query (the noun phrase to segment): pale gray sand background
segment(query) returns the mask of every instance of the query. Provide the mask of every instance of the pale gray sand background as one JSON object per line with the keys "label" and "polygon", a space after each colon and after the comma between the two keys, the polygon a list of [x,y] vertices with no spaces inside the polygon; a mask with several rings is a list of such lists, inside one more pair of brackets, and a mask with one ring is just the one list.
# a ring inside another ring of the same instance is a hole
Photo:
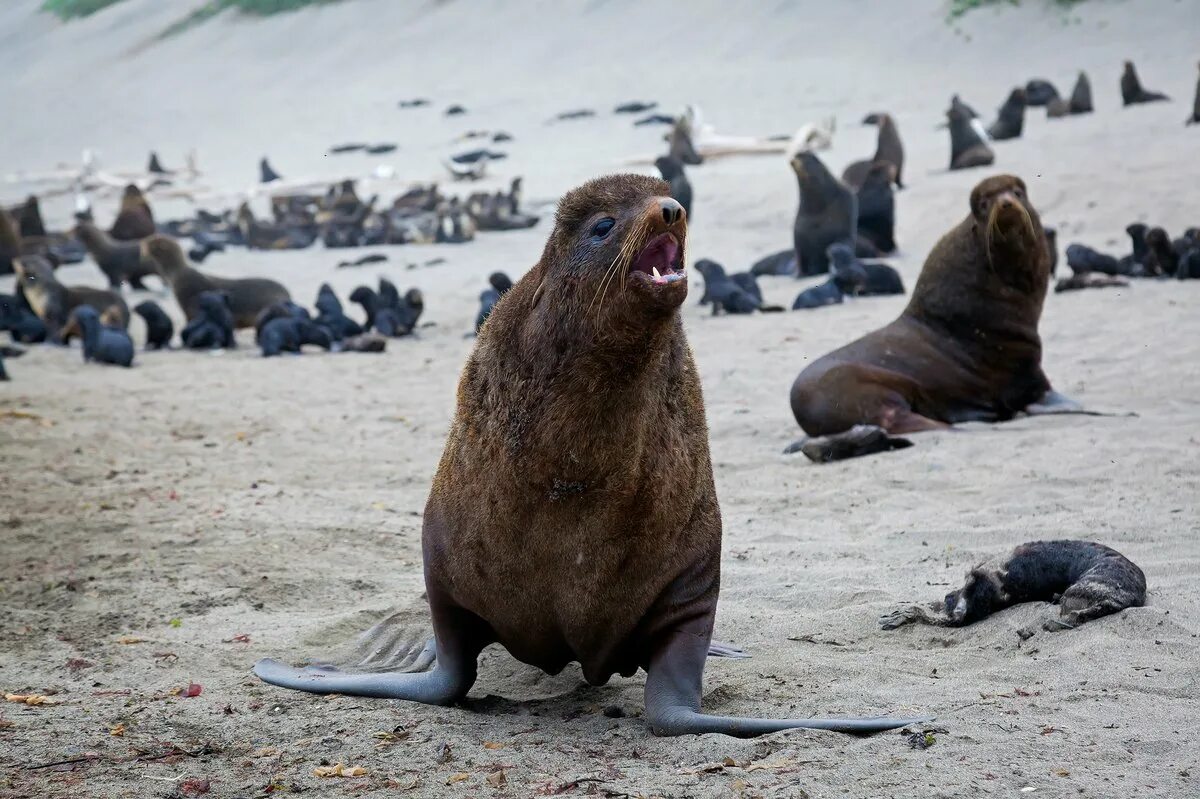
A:
{"label": "pale gray sand background", "polygon": [[[273,779],[329,795],[528,796],[548,793],[665,796],[1020,796],[1197,796],[1200,427],[1200,286],[1163,283],[1048,298],[1043,324],[1047,370],[1059,388],[1098,408],[1137,411],[1138,417],[1038,419],[921,438],[906,452],[820,468],[778,453],[798,433],[785,400],[792,377],[808,360],[894,317],[903,299],[865,300],[814,313],[714,319],[690,301],[683,314],[703,378],[726,538],[719,636],[750,648],[753,660],[710,662],[705,707],[734,714],[937,713],[943,733],[922,753],[893,733],[866,739],[797,731],[745,742],[722,737],[653,740],[640,719],[642,678],[583,688],[576,669],[548,678],[496,651],[485,655],[470,711],[292,694],[257,684],[248,667],[260,655],[294,656],[343,641],[394,608],[421,608],[419,517],[441,447],[479,290],[496,267],[518,275],[538,258],[549,220],[528,232],[482,236],[471,246],[391,248],[385,269],[333,270],[344,252],[216,255],[205,266],[218,273],[274,275],[307,303],[323,280],[343,293],[382,274],[425,290],[430,326],[381,357],[315,355],[263,362],[249,346],[221,357],[181,352],[141,354],[133,372],[82,366],[78,352],[39,348],[7,365],[14,381],[0,386],[0,408],[33,411],[54,424],[0,419],[0,690],[58,692],[59,707],[0,706],[0,793],[15,796],[170,796],[174,777],[210,779],[214,797],[258,796]],[[168,42],[151,42],[189,3],[136,0],[64,27],[22,0],[0,6],[0,71],[6,110],[0,145],[1,171],[45,169],[92,146],[107,169],[138,169],[152,147],[172,166],[195,147],[208,184],[234,190],[250,183],[264,152],[284,175],[334,178],[386,162],[411,179],[437,179],[452,139],[469,128],[510,130],[516,137],[491,186],[521,173],[534,203],[658,148],[661,131],[607,113],[619,100],[659,99],[669,112],[695,101],[722,131],[773,134],[834,113],[840,121],[830,167],[870,154],[874,131],[854,124],[869,110],[891,110],[908,145],[907,188],[899,197],[899,268],[911,286],[929,246],[965,213],[968,189],[989,171],[946,174],[947,138],[934,128],[954,90],[989,117],[1012,85],[1042,75],[1068,91],[1079,67],[1092,74],[1097,114],[1051,123],[1031,111],[1024,140],[998,144],[997,169],[1019,173],[1059,238],[1124,251],[1124,225],[1142,219],[1176,230],[1200,223],[1196,130],[1181,127],[1194,85],[1200,17],[1189,2],[1090,2],[1069,18],[1033,7],[971,15],[956,33],[939,3],[802,2],[770,4],[589,2],[408,4],[360,0],[263,21],[222,17]],[[1093,537],[1119,547],[1148,572],[1150,605],[1072,632],[1019,641],[1015,632],[1054,611],[1025,605],[965,631],[878,631],[874,618],[900,601],[940,597],[971,564],[1024,540],[1055,536]],[[780,157],[718,161],[690,171],[697,195],[689,252],[737,267],[788,243],[797,190]],[[1180,101],[1122,111],[1116,84],[1122,59],[1135,58],[1145,83]],[[395,140],[402,150],[382,159],[324,156],[332,143]],[[321,781],[310,774],[322,760],[365,766],[368,777]],[[778,278],[764,285],[771,300],[789,304],[802,283]],[[169,742],[212,755],[146,762]],[[598,118],[546,126],[557,111],[595,107]],[[101,282],[87,263],[60,271],[65,282]],[[72,772],[27,767],[98,754]],[[191,679],[204,685],[199,698],[162,698]],[[398,111],[396,100],[430,96],[433,109]],[[47,203],[51,222],[66,224],[70,201]],[[390,745],[373,735],[401,726],[408,736]],[[439,256],[447,263],[408,272],[403,265]],[[440,109],[456,101],[471,114],[446,120]],[[506,767],[507,788],[485,783],[495,767]],[[19,201],[24,188],[0,185],[0,200]],[[598,711],[614,704],[634,718],[608,719]],[[768,768],[716,767],[726,757]],[[73,673],[68,658],[96,664]]]}

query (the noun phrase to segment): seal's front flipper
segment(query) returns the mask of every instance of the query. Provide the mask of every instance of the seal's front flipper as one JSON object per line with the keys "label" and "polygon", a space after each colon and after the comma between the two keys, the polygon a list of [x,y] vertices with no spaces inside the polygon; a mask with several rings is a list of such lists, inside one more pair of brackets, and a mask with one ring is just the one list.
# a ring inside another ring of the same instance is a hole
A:
{"label": "seal's front flipper", "polygon": [[846,432],[820,437],[809,437],[796,442],[785,449],[785,455],[799,451],[811,460],[818,463],[824,463],[910,447],[913,443],[908,439],[889,435],[882,427],[871,425],[856,425]]}
{"label": "seal's front flipper", "polygon": [[705,658],[709,650],[709,637],[675,630],[668,635],[650,661],[645,690],[646,716],[655,735],[666,736],[715,733],[739,737],[751,737],[787,729],[808,728],[859,734],[868,734],[931,721],[932,717],[908,718],[829,718],[807,719],[759,719],[707,715],[700,712],[701,688]]}
{"label": "seal's front flipper", "polygon": [[1051,389],[1036,403],[1031,404],[1024,409],[1025,413],[1031,416],[1041,415],[1070,414],[1096,416],[1137,416],[1132,412],[1104,412],[1085,409],[1082,404]]}
{"label": "seal's front flipper", "polygon": [[713,640],[709,643],[708,657],[717,657],[739,659],[750,658],[751,656],[747,651],[735,645]]}

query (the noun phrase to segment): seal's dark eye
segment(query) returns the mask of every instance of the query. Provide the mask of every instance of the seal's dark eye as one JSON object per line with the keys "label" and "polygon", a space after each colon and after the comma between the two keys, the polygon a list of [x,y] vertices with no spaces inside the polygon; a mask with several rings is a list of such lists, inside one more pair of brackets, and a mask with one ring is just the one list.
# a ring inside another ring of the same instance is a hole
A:
{"label": "seal's dark eye", "polygon": [[601,239],[605,238],[611,231],[615,225],[615,220],[611,218],[604,218],[595,224],[591,231],[592,238]]}

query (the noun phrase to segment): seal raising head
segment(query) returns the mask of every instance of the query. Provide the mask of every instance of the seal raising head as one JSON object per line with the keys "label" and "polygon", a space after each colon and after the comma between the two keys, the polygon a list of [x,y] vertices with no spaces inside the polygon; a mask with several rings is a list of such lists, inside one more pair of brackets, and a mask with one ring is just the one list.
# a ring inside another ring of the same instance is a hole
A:
{"label": "seal raising head", "polygon": [[517,658],[552,674],[577,661],[590,684],[646,669],[646,718],[656,734],[721,733],[746,737],[799,726],[867,733],[900,727],[913,719],[740,719],[700,713],[702,677],[714,625],[720,573],[721,521],[711,466],[700,383],[678,312],[688,290],[683,265],[687,217],[662,180],[621,174],[592,181],[562,197],[553,231],[539,261],[495,306],[459,379],[456,412],[425,510],[422,541],[426,586],[435,636],[437,668],[427,673],[346,674],[326,669],[295,669],[267,659],[254,668],[266,682],[310,692],[356,694],[448,705],[463,697],[475,682],[478,656],[485,646],[498,642]]}

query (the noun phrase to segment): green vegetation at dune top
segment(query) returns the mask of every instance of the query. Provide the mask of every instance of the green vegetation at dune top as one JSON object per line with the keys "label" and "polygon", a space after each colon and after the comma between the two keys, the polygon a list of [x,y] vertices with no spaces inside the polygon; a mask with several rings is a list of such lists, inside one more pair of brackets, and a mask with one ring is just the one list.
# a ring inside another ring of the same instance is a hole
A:
{"label": "green vegetation at dune top", "polygon": [[[263,16],[300,9],[308,6],[338,2],[338,0],[208,0],[188,14],[185,18],[171,28],[172,32],[211,17],[227,9],[235,9],[252,15]],[[43,0],[42,9],[55,14],[63,19],[85,17],[121,1],[122,0]]]}
{"label": "green vegetation at dune top", "polygon": [[[1009,5],[1014,6],[1020,5],[1020,0],[950,0],[950,7],[948,15],[951,19],[955,19],[975,9],[993,6]],[[1065,9],[1084,1],[1082,0],[1048,0],[1054,5]]]}
{"label": "green vegetation at dune top", "polygon": [[68,19],[88,16],[120,1],[121,0],[44,0],[42,10],[51,12],[63,19]]}

